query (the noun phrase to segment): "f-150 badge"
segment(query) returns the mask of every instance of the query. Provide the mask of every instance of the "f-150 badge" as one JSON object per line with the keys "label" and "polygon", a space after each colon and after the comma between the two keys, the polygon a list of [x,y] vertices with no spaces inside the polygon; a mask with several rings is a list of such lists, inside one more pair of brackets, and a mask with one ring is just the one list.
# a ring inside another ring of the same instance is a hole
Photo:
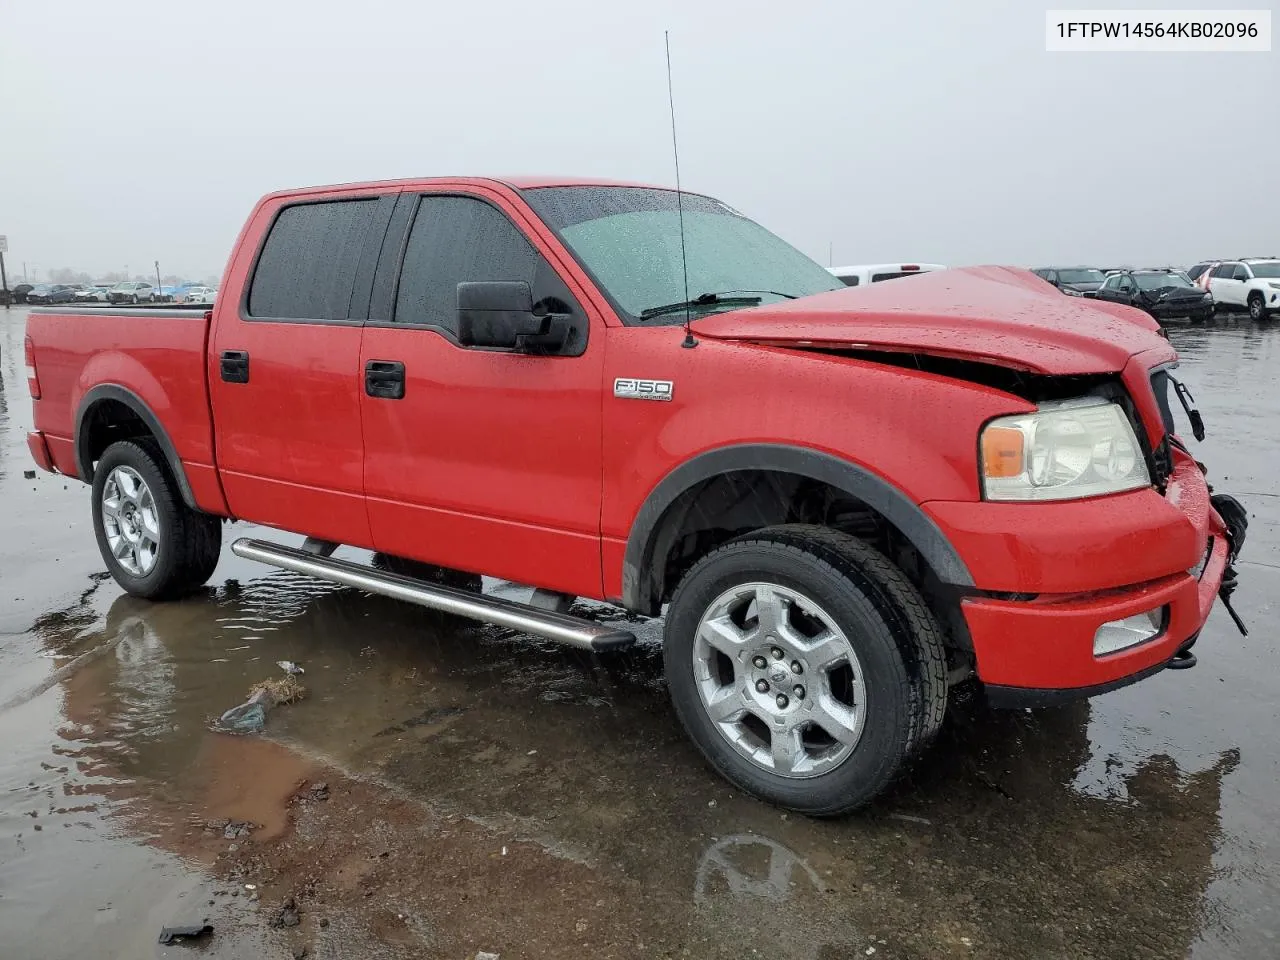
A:
{"label": "f-150 badge", "polygon": [[673,381],[629,378],[616,378],[614,382],[614,396],[619,398],[664,401],[672,401],[673,393]]}

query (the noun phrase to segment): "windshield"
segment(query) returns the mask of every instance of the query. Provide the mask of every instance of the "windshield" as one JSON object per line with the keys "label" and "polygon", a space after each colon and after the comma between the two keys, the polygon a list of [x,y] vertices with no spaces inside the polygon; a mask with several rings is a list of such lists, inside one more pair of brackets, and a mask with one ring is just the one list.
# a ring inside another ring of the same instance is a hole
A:
{"label": "windshield", "polygon": [[130,282],[121,282],[116,284],[112,289],[121,291],[125,290],[129,290],[133,289],[134,284]]}
{"label": "windshield", "polygon": [[[643,311],[686,300],[681,258],[680,220],[675,191],[648,188],[583,186],[536,188],[524,192],[531,206],[560,236],[630,321],[652,324],[683,324],[683,310],[638,320]],[[750,294],[768,302],[844,288],[844,284],[798,250],[715,199],[683,193],[683,217],[688,266],[688,300],[707,294]],[[700,315],[716,309],[714,301],[692,307]]]}
{"label": "windshield", "polygon": [[1059,282],[1072,284],[1079,283],[1094,283],[1101,284],[1105,279],[1104,275],[1100,270],[1092,269],[1069,269],[1058,271]]}
{"label": "windshield", "polygon": [[1259,263],[1258,262],[1250,263],[1249,266],[1255,278],[1272,279],[1280,279],[1280,260]]}
{"label": "windshield", "polygon": [[1140,290],[1149,291],[1173,287],[1182,288],[1193,288],[1193,284],[1184,276],[1179,273],[1138,273],[1134,275]]}
{"label": "windshield", "polygon": [[48,284],[42,283],[33,286],[30,292],[39,293],[46,293],[52,291],[52,285]]}

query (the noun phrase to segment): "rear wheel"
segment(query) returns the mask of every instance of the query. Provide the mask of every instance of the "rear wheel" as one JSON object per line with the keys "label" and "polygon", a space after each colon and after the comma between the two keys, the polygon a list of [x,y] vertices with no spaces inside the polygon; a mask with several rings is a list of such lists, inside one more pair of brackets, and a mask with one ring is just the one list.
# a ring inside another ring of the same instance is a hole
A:
{"label": "rear wheel", "polygon": [[1251,319],[1255,321],[1260,321],[1266,318],[1266,314],[1265,303],[1263,295],[1255,292],[1248,297],[1248,311]]}
{"label": "rear wheel", "polygon": [[185,503],[157,445],[149,439],[116,442],[106,449],[96,468],[92,488],[92,510],[96,539],[111,576],[130,594],[149,599],[171,599],[193,591],[205,583],[216,568],[221,544],[221,519],[189,508]]}
{"label": "rear wheel", "polygon": [[719,773],[748,792],[782,806],[813,815],[839,815],[872,800],[936,733],[947,705],[946,663],[941,630],[916,589],[888,559],[860,540],[832,530],[803,524],[767,528],[723,545],[698,562],[679,584],[668,611],[664,657],[673,704],[691,738]]}

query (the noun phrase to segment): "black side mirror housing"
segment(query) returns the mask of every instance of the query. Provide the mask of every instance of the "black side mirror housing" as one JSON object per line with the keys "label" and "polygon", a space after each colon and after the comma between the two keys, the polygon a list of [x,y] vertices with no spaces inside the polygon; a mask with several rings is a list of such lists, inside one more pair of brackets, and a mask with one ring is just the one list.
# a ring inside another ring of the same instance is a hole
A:
{"label": "black side mirror housing", "polygon": [[458,283],[457,290],[459,340],[465,346],[485,347],[531,353],[555,352],[564,346],[571,331],[569,317],[534,307],[529,283],[525,281],[479,281]]}

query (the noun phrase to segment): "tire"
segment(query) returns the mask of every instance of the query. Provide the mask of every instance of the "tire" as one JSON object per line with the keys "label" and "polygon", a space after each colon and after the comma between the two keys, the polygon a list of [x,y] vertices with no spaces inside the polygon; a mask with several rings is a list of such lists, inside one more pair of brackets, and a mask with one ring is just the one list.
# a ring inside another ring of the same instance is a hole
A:
{"label": "tire", "polygon": [[1249,296],[1247,303],[1250,319],[1254,321],[1261,321],[1265,319],[1267,315],[1264,298],[1262,294],[1254,293]]}
{"label": "tire", "polygon": [[[947,673],[942,631],[917,590],[887,558],[857,538],[825,528],[798,524],[767,528],[726,543],[698,561],[678,585],[668,610],[664,651],[666,674],[675,710],[692,740],[717,772],[744,790],[771,803],[814,816],[836,816],[853,810],[875,798],[939,730],[947,704]],[[755,635],[762,587],[782,602],[773,606],[783,626],[766,636]],[[771,732],[780,719],[791,731],[784,740]],[[719,721],[710,716],[710,703],[722,704]],[[832,642],[811,643],[825,629]],[[842,647],[847,662],[837,662]]]}
{"label": "tire", "polygon": [[127,593],[151,600],[173,599],[189,593],[206,583],[217,564],[221,543],[221,519],[186,506],[157,444],[149,438],[116,442],[107,448],[96,467],[92,487],[92,514],[96,540],[109,573]]}
{"label": "tire", "polygon": [[138,296],[135,294],[131,296],[131,304],[135,305],[138,304],[139,300]]}

